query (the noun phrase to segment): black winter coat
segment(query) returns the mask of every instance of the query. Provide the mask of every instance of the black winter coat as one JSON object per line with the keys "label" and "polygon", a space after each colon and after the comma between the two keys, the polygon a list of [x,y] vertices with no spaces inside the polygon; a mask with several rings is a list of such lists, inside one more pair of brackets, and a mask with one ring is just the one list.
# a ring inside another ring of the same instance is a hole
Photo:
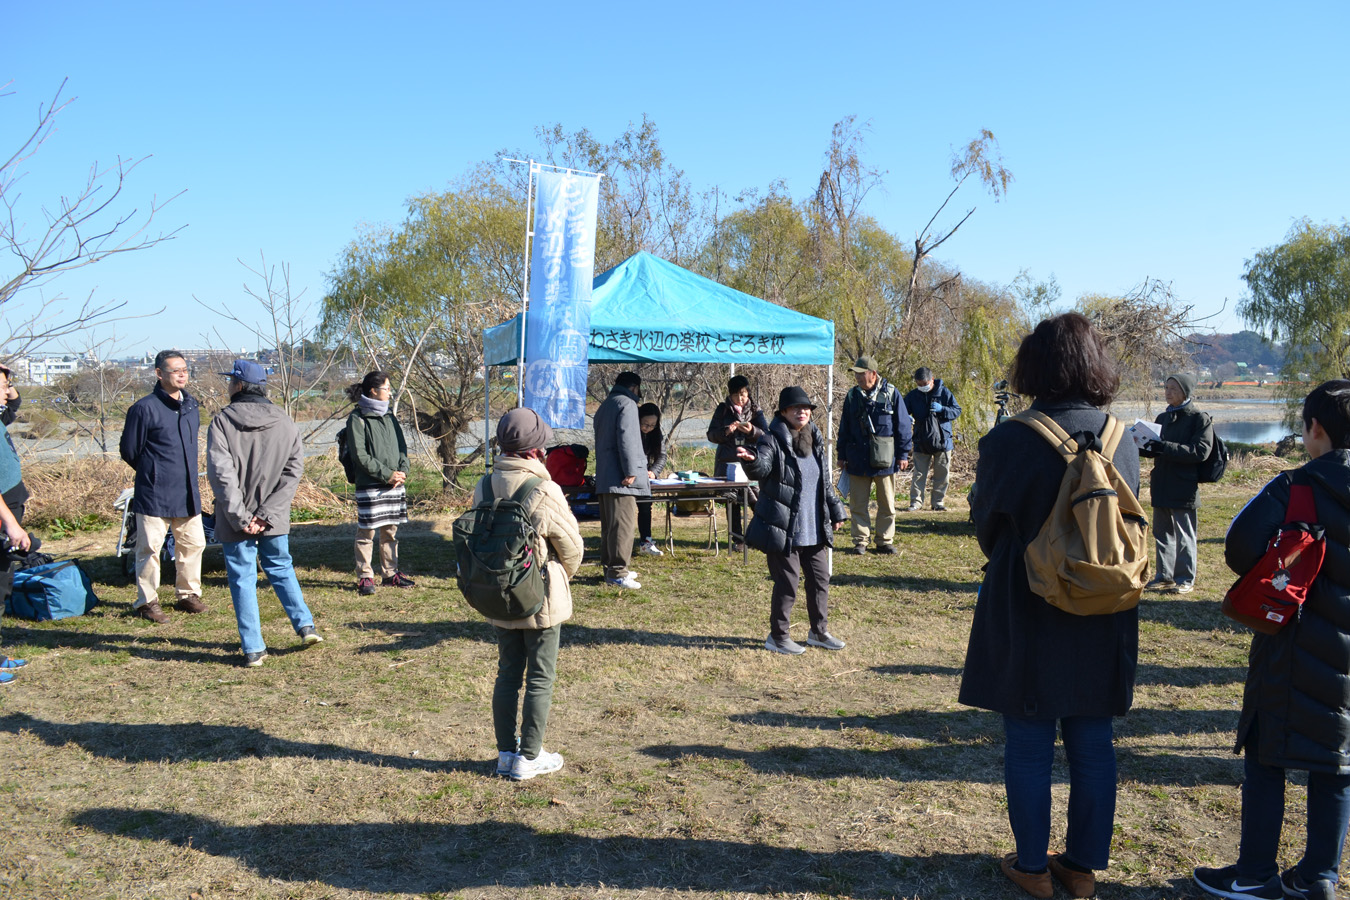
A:
{"label": "black winter coat", "polygon": [[[847,472],[858,477],[882,477],[894,474],[898,469],[898,463],[910,457],[912,445],[910,414],[903,397],[896,388],[884,379],[880,379],[870,396],[858,385],[849,391],[844,401],[837,447],[839,456]],[[871,467],[870,462],[870,441],[873,435],[894,437],[894,454],[888,467]]]}
{"label": "black winter coat", "polygon": [[[980,440],[976,477],[980,489],[972,501],[971,513],[980,547],[988,560],[977,599],[959,695],[960,703],[1022,718],[1053,719],[1076,715],[1113,716],[1126,714],[1132,703],[1138,651],[1138,609],[1108,615],[1076,616],[1052,606],[1029,588],[1024,561],[1025,546],[1038,534],[1054,504],[1066,466],[1062,456],[1044,438],[1020,422],[1010,420],[998,425]],[[1032,403],[1032,407],[1051,417],[1070,435],[1085,431],[1101,434],[1106,414],[1084,401],[1055,404]],[[1136,445],[1126,434],[1112,459],[1121,475],[1137,494],[1139,471]]]}
{"label": "black winter coat", "polygon": [[1198,508],[1198,466],[1208,458],[1214,439],[1212,422],[1209,415],[1195,408],[1194,403],[1188,403],[1179,409],[1166,411],[1158,416],[1155,421],[1161,428],[1161,440],[1152,442],[1139,455],[1156,459],[1150,478],[1150,502],[1153,507],[1188,509]]}
{"label": "black winter coat", "polygon": [[[762,410],[752,397],[743,407],[739,415],[725,399],[717,408],[710,421],[706,436],[709,442],[717,445],[715,456],[715,475],[724,475],[726,463],[737,461],[736,451],[738,447],[754,448],[769,426]],[[726,430],[729,425],[748,421],[754,428],[750,434],[737,432],[728,437]]]}
{"label": "black winter coat", "polygon": [[[1318,521],[1325,527],[1326,555],[1322,569],[1296,619],[1274,635],[1253,634],[1235,751],[1239,753],[1253,724],[1259,724],[1257,753],[1261,762],[1267,765],[1345,775],[1350,773],[1350,450],[1334,450],[1302,466],[1313,486]],[[1225,540],[1225,559],[1232,570],[1242,575],[1257,563],[1284,518],[1290,493],[1290,476],[1285,472],[1271,481],[1235,518]]]}
{"label": "black winter coat", "polygon": [[200,411],[198,403],[187,391],[181,391],[181,400],[174,400],[157,383],[151,394],[138,400],[128,409],[120,442],[120,455],[135,471],[133,513],[166,518],[190,517],[202,512],[198,479],[198,435],[200,428]]}
{"label": "black winter coat", "polygon": [[[914,421],[913,432],[915,451],[927,453],[951,452],[953,448],[952,423],[960,414],[961,410],[951,390],[939,378],[934,380],[931,390],[927,392],[913,389],[905,395],[904,401],[907,409]],[[924,446],[921,438],[926,432],[925,424],[930,418],[940,435],[942,446]],[[941,413],[931,413],[931,406],[935,401],[943,406]]]}
{"label": "black winter coat", "polygon": [[[755,504],[753,517],[745,533],[745,540],[748,545],[766,553],[786,553],[791,550],[791,542],[803,498],[798,489],[800,474],[798,458],[792,447],[792,435],[783,418],[775,416],[767,431],[760,439],[755,449],[756,458],[745,463],[746,475],[759,481],[759,496]],[[845,521],[847,512],[835,491],[824,465],[824,439],[814,423],[808,425],[815,435],[814,457],[821,470],[817,495],[808,501],[818,504],[821,532],[827,545],[833,546],[833,524]]]}

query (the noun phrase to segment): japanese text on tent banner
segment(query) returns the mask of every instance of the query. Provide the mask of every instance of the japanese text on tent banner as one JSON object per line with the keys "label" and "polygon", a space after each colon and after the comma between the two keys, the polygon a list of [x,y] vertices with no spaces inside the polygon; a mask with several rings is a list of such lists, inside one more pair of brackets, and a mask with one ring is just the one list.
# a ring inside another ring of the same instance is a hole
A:
{"label": "japanese text on tent banner", "polygon": [[538,173],[525,345],[524,405],[537,411],[552,427],[576,429],[584,427],[596,221],[598,202],[598,177],[544,171]]}

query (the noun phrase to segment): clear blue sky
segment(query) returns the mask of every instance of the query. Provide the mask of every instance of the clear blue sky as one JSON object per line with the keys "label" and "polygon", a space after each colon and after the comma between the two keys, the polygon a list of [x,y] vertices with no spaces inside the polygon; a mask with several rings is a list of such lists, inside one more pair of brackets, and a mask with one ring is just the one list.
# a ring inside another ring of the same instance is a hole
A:
{"label": "clear blue sky", "polygon": [[1345,60],[1350,4],[1217,2],[1117,4],[905,3],[814,4],[690,3],[677,8],[635,4],[469,4],[267,3],[197,4],[5,3],[0,82],[14,81],[0,108],[5,157],[65,76],[75,101],[30,166],[20,210],[32,223],[52,196],[75,191],[92,163],[153,155],[131,177],[125,199],[137,206],[187,190],[160,214],[163,227],[188,226],[170,243],[66,275],[43,298],[31,291],[16,301],[29,309],[56,294],[126,301],[135,312],[168,307],[160,317],[117,325],[123,352],[199,344],[217,326],[233,346],[256,343],[193,301],[254,316],[240,260],[291,264],[292,288],[318,304],[328,272],[362,223],[397,223],[409,195],[440,188],[502,147],[533,149],[535,127],[556,122],[610,140],[646,113],[657,123],[664,149],[699,192],[717,184],[730,193],[785,178],[795,198],[807,196],[820,174],[832,124],[850,113],[872,122],[866,160],[886,172],[885,191],[871,195],[867,211],[908,241],[950,190],[949,155],[984,127],[994,131],[1015,181],[1001,204],[974,190],[957,200],[979,210],[939,255],[973,278],[1006,285],[1025,267],[1036,278],[1057,277],[1067,302],[1083,292],[1124,292],[1150,276],[1172,282],[1177,296],[1205,315],[1229,307],[1214,323],[1219,331],[1237,330],[1244,259],[1282,239],[1298,217],[1338,222],[1350,212]]}

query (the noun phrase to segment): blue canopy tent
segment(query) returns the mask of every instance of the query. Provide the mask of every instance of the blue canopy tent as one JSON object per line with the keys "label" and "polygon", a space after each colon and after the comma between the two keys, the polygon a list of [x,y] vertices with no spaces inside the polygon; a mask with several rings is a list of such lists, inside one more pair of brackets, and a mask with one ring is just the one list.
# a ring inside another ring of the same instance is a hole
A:
{"label": "blue canopy tent", "polygon": [[[728,287],[642,251],[595,278],[593,283],[588,361],[592,363],[702,362],[707,363],[820,365],[828,367],[827,430],[832,450],[832,398],[835,323],[791,310]],[[522,341],[522,314],[484,332],[484,368],[518,364]]]}

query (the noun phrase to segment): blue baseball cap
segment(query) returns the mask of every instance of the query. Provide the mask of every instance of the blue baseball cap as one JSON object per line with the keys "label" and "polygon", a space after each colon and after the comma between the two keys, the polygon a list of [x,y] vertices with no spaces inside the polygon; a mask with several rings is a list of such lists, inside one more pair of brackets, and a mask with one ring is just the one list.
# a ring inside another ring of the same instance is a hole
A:
{"label": "blue baseball cap", "polygon": [[242,382],[257,385],[265,385],[267,381],[266,372],[260,364],[250,360],[239,359],[234,362],[231,372],[221,372],[217,374],[229,376]]}

